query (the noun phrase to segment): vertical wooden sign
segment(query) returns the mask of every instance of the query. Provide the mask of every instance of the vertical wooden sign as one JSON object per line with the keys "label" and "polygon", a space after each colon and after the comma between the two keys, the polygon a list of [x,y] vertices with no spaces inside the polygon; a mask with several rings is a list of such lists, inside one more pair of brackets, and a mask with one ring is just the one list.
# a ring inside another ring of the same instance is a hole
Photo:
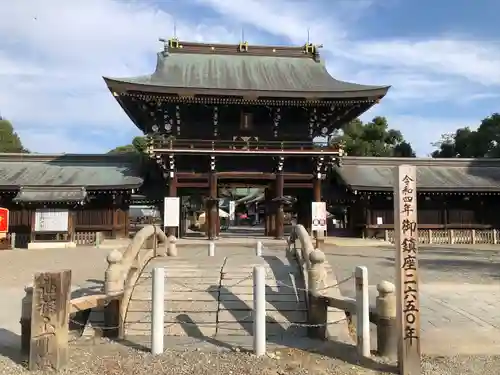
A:
{"label": "vertical wooden sign", "polygon": [[395,168],[394,179],[394,211],[396,260],[397,302],[398,346],[398,364],[401,375],[421,375],[420,328],[419,282],[418,273],[418,244],[416,166],[402,165]]}
{"label": "vertical wooden sign", "polygon": [[71,292],[71,271],[68,270],[60,272],[49,272],[36,274],[34,278],[31,323],[31,334],[29,360],[29,370],[45,370],[49,369],[58,370],[65,366],[68,360],[69,308]]}

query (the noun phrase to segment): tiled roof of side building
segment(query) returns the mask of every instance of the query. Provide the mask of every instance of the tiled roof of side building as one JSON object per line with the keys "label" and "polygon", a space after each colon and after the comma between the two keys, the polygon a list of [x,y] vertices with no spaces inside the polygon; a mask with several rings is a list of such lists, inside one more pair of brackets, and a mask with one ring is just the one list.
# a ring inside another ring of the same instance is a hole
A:
{"label": "tiled roof of side building", "polygon": [[421,191],[479,191],[500,191],[500,159],[458,159],[406,158],[366,157],[344,157],[341,167],[335,168],[343,181],[351,190],[392,190],[394,181],[393,175],[394,167],[403,164],[415,165],[417,169],[417,188]]}
{"label": "tiled roof of side building", "polygon": [[307,97],[335,99],[359,99],[364,98],[381,99],[387,92],[390,86],[377,86],[363,85],[341,81],[334,78],[327,72],[324,62],[315,60],[311,55],[305,54],[302,47],[287,47],[249,46],[249,51],[237,53],[237,45],[216,45],[180,42],[183,47],[167,52],[158,53],[156,70],[153,74],[129,78],[104,78],[112,91],[140,90],[153,92],[182,94],[243,95],[250,92],[257,97],[277,97],[300,98]]}
{"label": "tiled roof of side building", "polygon": [[106,154],[98,155],[74,154],[51,155],[35,154],[10,154],[2,153],[0,157],[0,189],[17,189],[23,187],[73,187],[84,188],[88,190],[111,189],[132,189],[140,187],[144,179],[140,174],[138,159],[131,155],[110,155]]}

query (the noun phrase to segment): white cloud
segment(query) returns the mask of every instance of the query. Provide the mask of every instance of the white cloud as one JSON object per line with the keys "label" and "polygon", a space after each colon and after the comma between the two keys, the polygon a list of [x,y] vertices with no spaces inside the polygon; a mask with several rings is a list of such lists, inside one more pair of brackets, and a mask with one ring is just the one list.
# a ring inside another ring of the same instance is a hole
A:
{"label": "white cloud", "polygon": [[[173,19],[171,15],[149,3],[106,0],[69,1],[62,0],[21,0],[12,2],[0,2],[0,13],[2,17],[0,24],[0,113],[13,121],[27,147],[37,151],[62,151],[66,148],[91,151],[106,151],[109,147],[109,142],[98,139],[93,144],[77,146],[80,133],[107,129],[115,142],[130,142],[129,136],[135,133],[135,128],[112,97],[101,77],[105,75],[114,76],[131,76],[150,73],[154,70],[156,52],[160,50],[159,37],[169,36],[173,28]],[[222,41],[235,40],[233,34],[221,25],[196,23],[183,19],[176,19],[177,33],[188,39],[199,41]]]}
{"label": "white cloud", "polygon": [[[76,150],[105,151],[110,147],[109,137],[116,143],[125,142],[137,131],[107,90],[101,76],[130,76],[150,73],[154,68],[155,54],[159,49],[158,37],[171,35],[174,19],[163,2],[104,0],[71,1],[63,0],[18,0],[0,2],[0,113],[12,119],[29,149],[51,151]],[[311,41],[323,43],[329,71],[340,79],[372,84],[389,84],[393,86],[381,107],[395,122],[422,125],[428,132],[411,132],[418,125],[404,125],[409,139],[423,150],[443,132],[463,124],[422,113],[415,117],[403,112],[417,100],[423,107],[427,103],[442,102],[444,107],[450,104],[461,105],[490,100],[500,95],[500,48],[492,42],[480,42],[437,36],[428,40],[404,40],[400,38],[381,40],[360,39],[357,32],[363,27],[363,15],[380,6],[380,2],[369,0],[337,1],[271,0],[192,0],[176,5],[185,8],[184,17],[175,16],[178,35],[190,40],[234,42],[239,40],[240,29],[244,26],[247,36],[256,36],[258,30],[298,45],[305,42],[309,27]],[[191,3],[210,7],[223,16],[204,19],[202,10],[193,8]],[[83,132],[96,135],[92,144],[82,145],[84,139],[77,136]],[[384,2],[386,11],[390,11],[390,2]],[[425,133],[426,141],[419,139]]]}

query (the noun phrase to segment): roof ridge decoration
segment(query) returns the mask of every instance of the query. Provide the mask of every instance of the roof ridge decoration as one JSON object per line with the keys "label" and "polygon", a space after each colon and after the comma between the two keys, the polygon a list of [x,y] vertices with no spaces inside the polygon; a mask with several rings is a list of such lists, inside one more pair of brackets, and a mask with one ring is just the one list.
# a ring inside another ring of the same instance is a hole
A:
{"label": "roof ridge decoration", "polygon": [[301,46],[288,46],[254,45],[249,44],[248,41],[242,41],[237,44],[217,43],[208,43],[181,41],[176,36],[169,39],[159,38],[159,41],[163,43],[163,51],[164,56],[171,54],[205,54],[228,55],[233,55],[243,53],[253,56],[285,57],[306,58],[310,58],[318,62],[320,61],[319,49],[323,48],[323,44],[315,44],[308,42]]}

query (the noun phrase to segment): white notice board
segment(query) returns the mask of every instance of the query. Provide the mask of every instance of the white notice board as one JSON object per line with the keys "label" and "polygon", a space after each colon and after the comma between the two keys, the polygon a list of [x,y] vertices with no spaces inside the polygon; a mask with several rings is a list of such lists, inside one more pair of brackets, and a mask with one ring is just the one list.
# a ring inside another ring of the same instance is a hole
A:
{"label": "white notice board", "polygon": [[229,201],[229,216],[230,220],[235,220],[235,201]]}
{"label": "white notice board", "polygon": [[179,227],[180,219],[180,197],[164,197],[164,214],[163,223],[164,227]]}
{"label": "white notice board", "polygon": [[37,209],[35,212],[35,232],[68,232],[69,217],[69,213],[67,209]]}
{"label": "white notice board", "polygon": [[327,231],[327,225],[326,218],[327,220],[326,202],[312,202],[312,231]]}

